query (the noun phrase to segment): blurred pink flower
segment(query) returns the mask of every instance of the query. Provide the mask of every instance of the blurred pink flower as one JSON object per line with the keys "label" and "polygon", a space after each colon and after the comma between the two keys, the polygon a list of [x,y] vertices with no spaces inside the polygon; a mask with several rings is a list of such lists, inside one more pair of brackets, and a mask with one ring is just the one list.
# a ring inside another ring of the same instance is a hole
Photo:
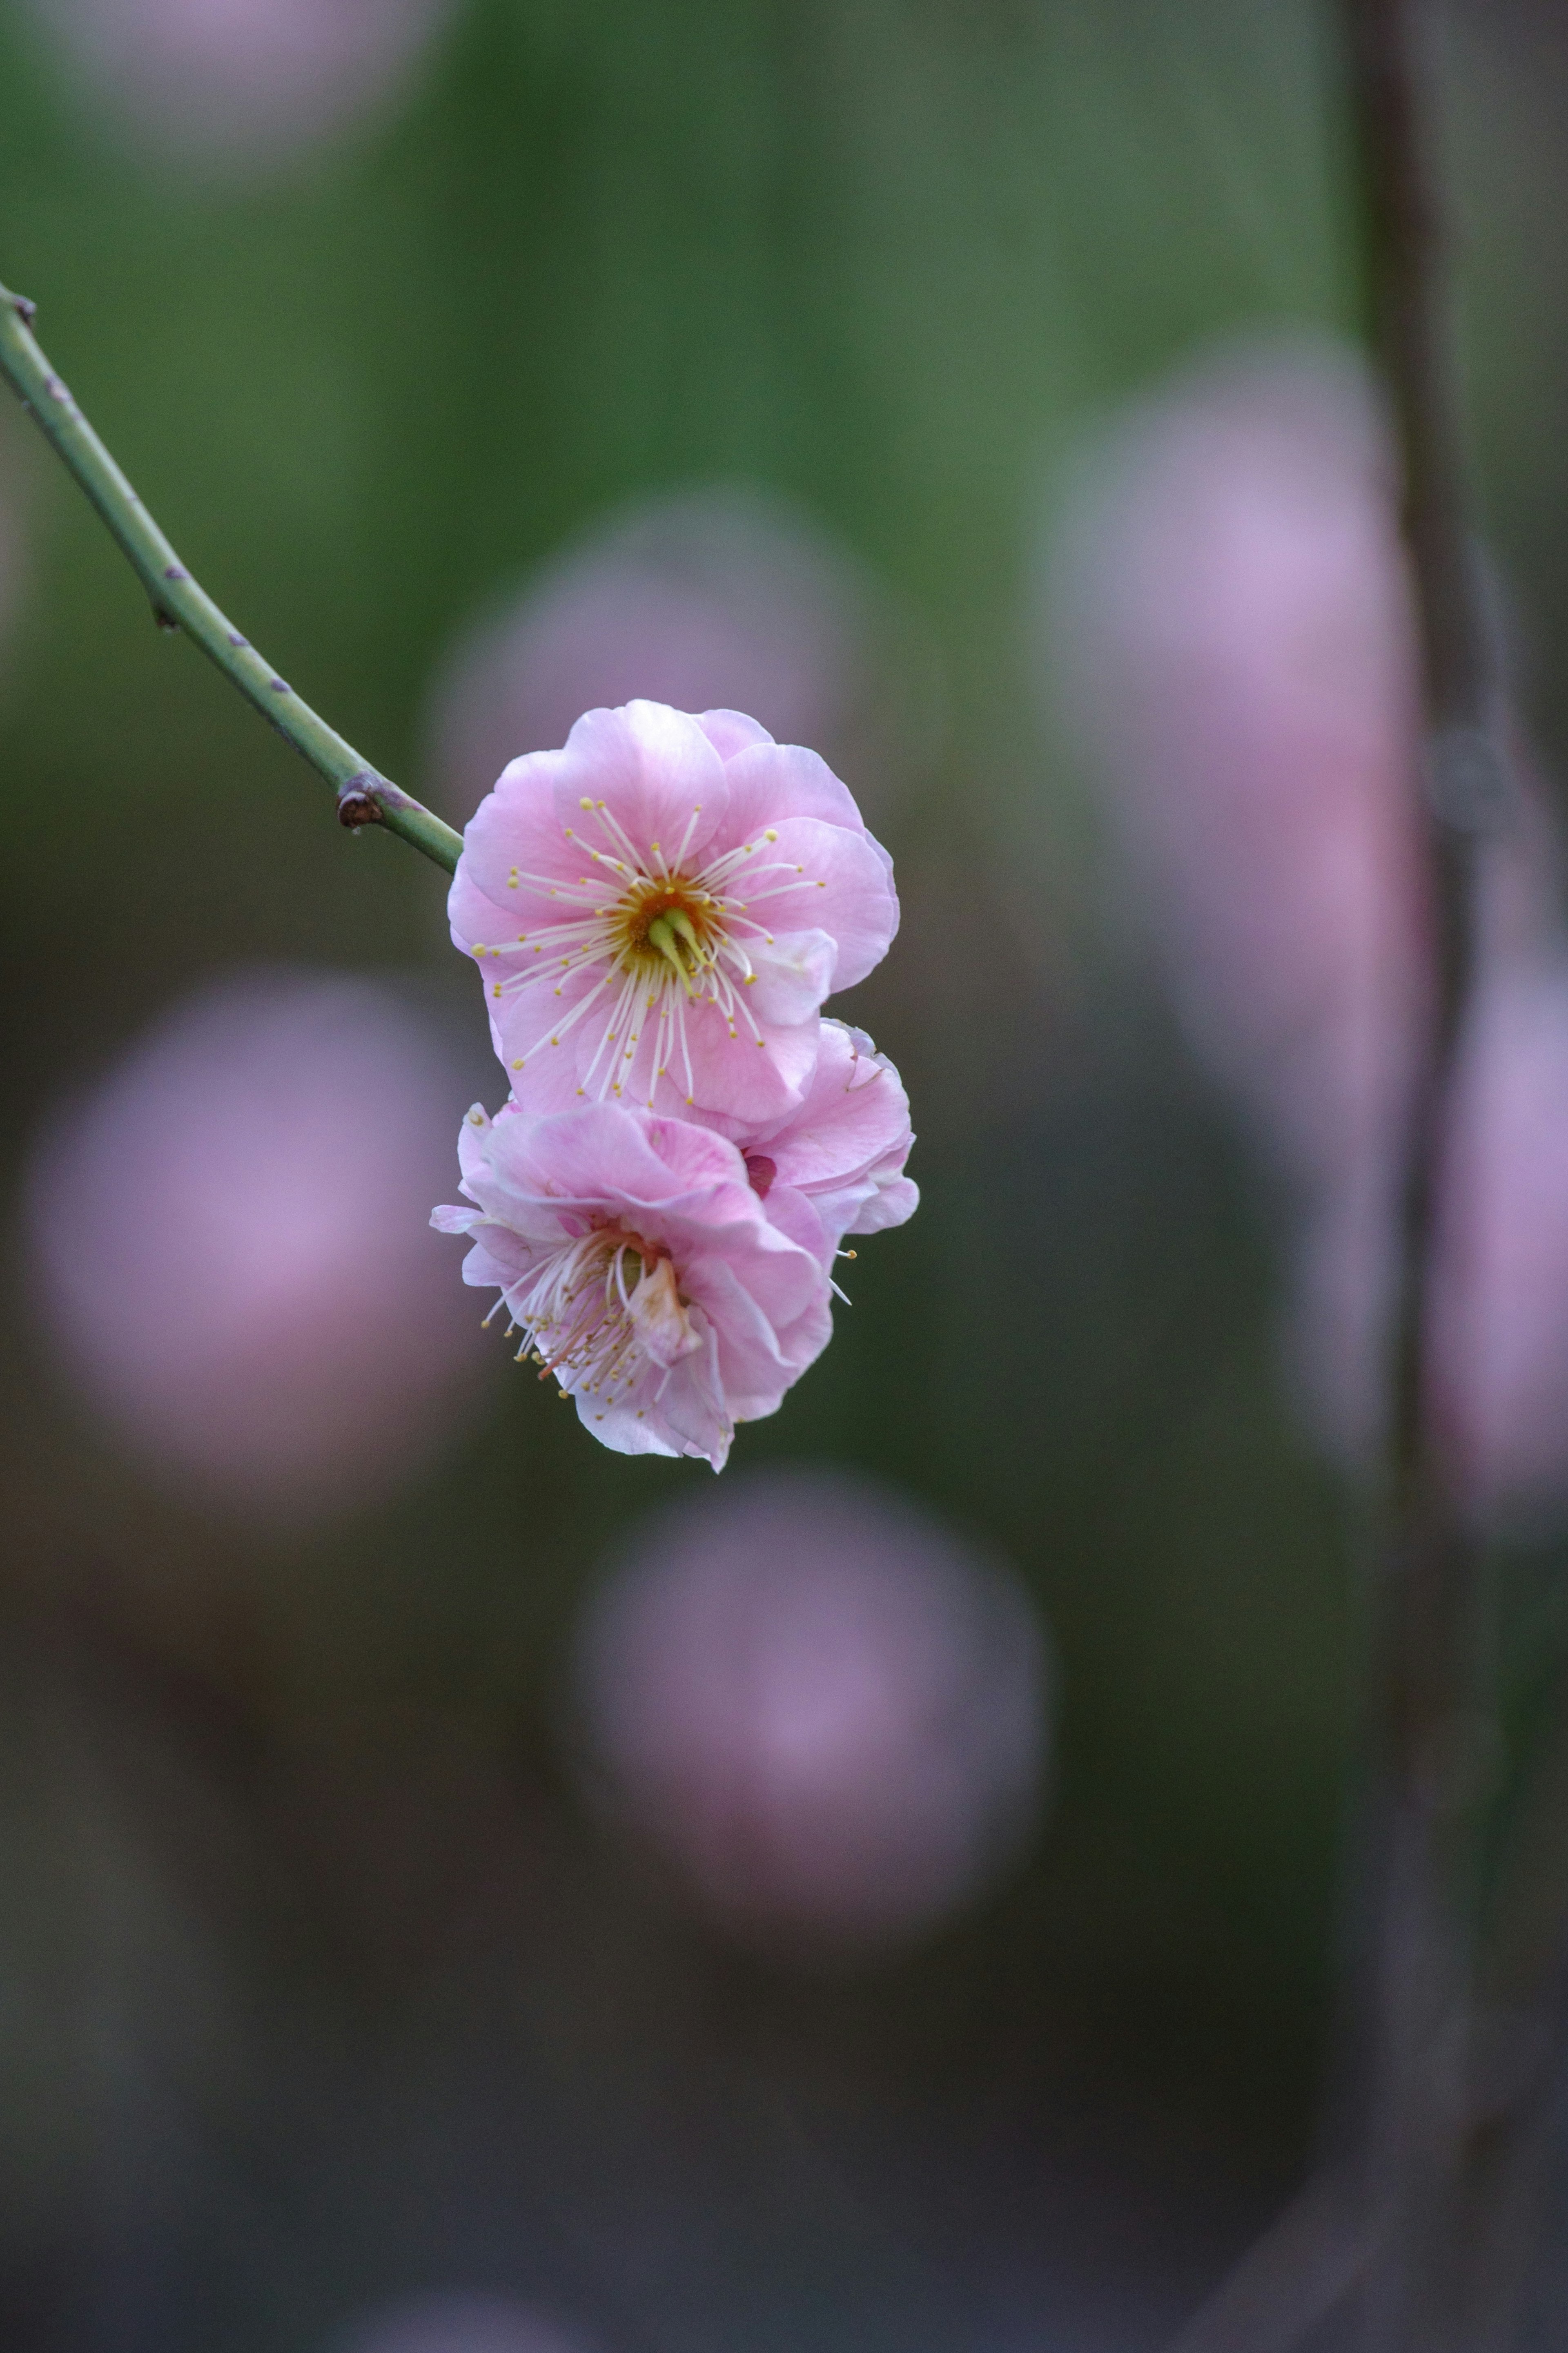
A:
{"label": "blurred pink flower", "polygon": [[452,1082],[448,1040],[390,987],[364,978],[282,971],[244,974],[206,987],[165,1015],[93,1089],[62,1106],[38,1136],[28,1174],[27,1222],[38,1311],[71,1378],[137,1455],[216,1497],[286,1520],[305,1519],[379,1495],[406,1478],[471,1409],[485,1349],[427,1226],[429,1200],[449,1148]]}
{"label": "blurred pink flower", "polygon": [[561,744],[582,712],[649,699],[687,712],[726,707],[751,712],[777,740],[817,745],[870,809],[928,759],[940,732],[933,659],[854,554],[784,501],[744,485],[717,485],[647,497],[601,521],[538,573],[524,593],[463,633],[435,686],[430,722],[433,795],[460,826],[518,749]]}
{"label": "blurred pink flower", "polygon": [[[1426,1004],[1427,942],[1420,881],[1413,627],[1382,433],[1365,385],[1343,361],[1301,350],[1210,361],[1143,406],[1110,445],[1058,549],[1053,612],[1082,737],[1111,788],[1121,835],[1187,1031],[1288,1181],[1297,1224],[1289,1350],[1319,1437],[1344,1459],[1363,1459],[1380,1435],[1401,1145],[1414,1044]],[[1559,928],[1555,830],[1527,776],[1514,823],[1482,852],[1483,983],[1469,1036],[1435,1300],[1449,1424],[1477,1509],[1509,1515],[1568,1504],[1568,1194],[1557,1174],[1568,1147],[1568,961]]]}
{"label": "blurred pink flower", "polygon": [[1188,1032],[1289,1176],[1308,1187],[1336,1179],[1348,1162],[1386,1151],[1403,1113],[1413,1030],[1424,999],[1424,922],[1414,816],[1414,633],[1382,431],[1362,376],[1332,352],[1301,347],[1208,359],[1144,402],[1107,441],[1055,546],[1049,608],[1055,660],[1083,744],[1109,786],[1128,864]]}
{"label": "blurred pink flower", "polygon": [[577,2353],[582,2340],[568,2337],[530,2308],[507,2298],[456,2293],[438,2293],[407,2297],[355,2324],[336,2344],[333,2353]]}
{"label": "blurred pink flower", "polygon": [[755,722],[731,712],[694,716],[642,702],[579,718],[563,748],[514,759],[469,824],[450,896],[452,935],[485,974],[492,1034],[519,1102],[532,1113],[622,1096],[668,1112],[693,1104],[732,1133],[778,1116],[799,1101],[816,1063],[819,1006],[827,993],[859,981],[885,954],[899,920],[889,857],[867,832],[850,794],[814,752],[777,744]]}
{"label": "blurred pink flower", "polygon": [[437,1208],[433,1224],[475,1240],[462,1270],[467,1284],[499,1287],[528,1354],[575,1399],[584,1427],[616,1452],[699,1456],[722,1468],[737,1422],[768,1416],[832,1335],[820,1223],[803,1202],[793,1237],[785,1216],[765,1209],[733,1145],[690,1124],[604,1103],[534,1120],[509,1106],[493,1123],[476,1105],[460,1132],[462,1188],[475,1207]]}
{"label": "blurred pink flower", "polygon": [[732,1932],[784,1948],[877,1948],[919,1934],[975,1894],[1016,1849],[1039,1808],[1047,1743],[1047,1669],[1040,1626],[1016,1582],[962,1544],[910,1500],[845,1473],[797,1471],[749,1475],[733,1488],[651,1517],[630,1538],[627,1559],[589,1611],[579,1641],[579,1684],[587,1751],[607,1805],[670,1862],[699,1902]]}
{"label": "blurred pink flower", "polygon": [[876,1233],[907,1221],[919,1205],[918,1187],[902,1173],[913,1143],[908,1099],[896,1070],[863,1031],[826,1018],[821,1024],[816,1068],[800,1104],[773,1124],[747,1133],[739,1140],[752,1187],[778,1215],[789,1196],[805,1196],[834,1248],[845,1235]]}
{"label": "blurred pink flower", "polygon": [[350,121],[387,102],[407,79],[453,0],[33,0],[38,14],[100,98],[153,151],[222,168],[254,167],[340,132]]}
{"label": "blurred pink flower", "polygon": [[[1568,955],[1560,945],[1554,955],[1510,964],[1484,983],[1464,1053],[1451,1182],[1437,1263],[1437,1345],[1453,1444],[1476,1509],[1489,1519],[1552,1518],[1568,1501]],[[1381,1343],[1391,1279],[1390,1229],[1382,1186],[1365,1180],[1333,1196],[1304,1235],[1299,1273],[1297,1351],[1315,1421],[1331,1446],[1351,1456],[1365,1452],[1377,1430]]]}

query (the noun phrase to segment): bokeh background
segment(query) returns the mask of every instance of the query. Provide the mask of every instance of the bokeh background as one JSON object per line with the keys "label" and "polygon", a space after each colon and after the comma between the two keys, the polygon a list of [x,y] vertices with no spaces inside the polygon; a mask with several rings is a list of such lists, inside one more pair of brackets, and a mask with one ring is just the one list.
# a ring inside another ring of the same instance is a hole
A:
{"label": "bokeh background", "polygon": [[[924,1205],[911,1226],[862,1245],[832,1349],[727,1471],[606,1456],[514,1366],[423,1219],[452,1189],[461,1112],[500,1096],[474,976],[445,943],[440,876],[391,840],[341,832],[323,786],[173,637],[19,416],[0,413],[0,752],[7,1217],[0,1744],[0,2337],[26,2353],[1033,2353],[1158,2345],[1297,2179],[1320,2132],[1359,1662],[1364,1504],[1342,1404],[1369,1270],[1352,1237],[1377,1178],[1300,1142],[1339,1117],[1332,1088],[1270,1110],[1277,1036],[1226,1031],[1222,1011],[1289,954],[1291,852],[1223,872],[1224,817],[1199,867],[1258,920],[1185,983],[1210,926],[1188,866],[1124,854],[1153,741],[1188,725],[1184,782],[1278,773],[1271,723],[1208,733],[1159,661],[1238,709],[1252,673],[1225,669],[1239,614],[1356,614],[1300,689],[1350,740],[1305,757],[1363,808],[1398,745],[1402,619],[1375,520],[1376,430],[1344,343],[1355,313],[1330,21],[1298,0],[0,0],[0,271],[38,301],[44,343],[192,568],[293,682],[376,763],[460,823],[509,754],[557,741],[585,702],[734,702],[834,759],[896,857],[905,923],[887,965],[847,1003],[909,1082]],[[1464,239],[1463,351],[1484,513],[1537,774],[1531,834],[1497,924],[1546,964],[1542,1051],[1565,1067],[1548,882],[1568,614],[1568,30],[1549,0],[1474,0],[1441,24],[1449,158]],[[1525,1281],[1545,1302],[1543,1435],[1499,1545],[1525,1653],[1554,1628],[1568,1249]],[[1234,479],[1258,486],[1238,554],[1191,561],[1183,533]],[[1188,612],[1174,656],[1149,617]]]}

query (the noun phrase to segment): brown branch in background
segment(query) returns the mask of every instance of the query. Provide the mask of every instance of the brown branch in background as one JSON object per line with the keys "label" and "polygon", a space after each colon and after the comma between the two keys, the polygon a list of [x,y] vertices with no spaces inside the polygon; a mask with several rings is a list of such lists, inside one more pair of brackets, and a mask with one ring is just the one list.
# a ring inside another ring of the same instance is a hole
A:
{"label": "brown branch in background", "polygon": [[1372,1882],[1364,1968],[1371,2079],[1366,2087],[1365,2192],[1373,2231],[1363,2299],[1363,2342],[1377,2353],[1436,2353],[1464,2341],[1462,2195],[1469,2054],[1468,1975],[1485,1680],[1480,1559],[1467,1517],[1460,1437],[1432,1349],[1433,1268],[1458,1041],[1476,973],[1476,843],[1503,807],[1505,771],[1496,745],[1499,699],[1494,654],[1468,521],[1457,421],[1442,227],[1436,198],[1421,0],[1342,0],[1369,343],[1384,377],[1402,480],[1402,519],[1417,616],[1424,736],[1419,783],[1426,815],[1434,993],[1413,1087],[1403,1181],[1393,1334],[1385,1516],[1378,1568],[1372,1691]]}

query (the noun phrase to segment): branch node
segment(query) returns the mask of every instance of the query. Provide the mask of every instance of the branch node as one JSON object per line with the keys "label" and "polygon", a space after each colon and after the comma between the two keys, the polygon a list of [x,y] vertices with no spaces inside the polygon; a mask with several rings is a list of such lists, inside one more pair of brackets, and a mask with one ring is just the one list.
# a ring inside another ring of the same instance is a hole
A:
{"label": "branch node", "polygon": [[373,771],[362,770],[346,781],[337,795],[337,809],[340,823],[353,831],[367,825],[383,821],[383,810],[379,796],[384,787],[383,782]]}
{"label": "branch node", "polygon": [[37,305],[30,298],[7,290],[1,290],[4,294],[4,299],[20,318],[24,325],[30,328],[37,315]]}

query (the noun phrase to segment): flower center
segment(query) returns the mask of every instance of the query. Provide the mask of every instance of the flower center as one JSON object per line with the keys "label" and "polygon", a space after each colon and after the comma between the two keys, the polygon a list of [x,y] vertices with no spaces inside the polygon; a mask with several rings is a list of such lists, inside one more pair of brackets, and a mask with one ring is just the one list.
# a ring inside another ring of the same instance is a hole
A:
{"label": "flower center", "polygon": [[728,935],[718,902],[680,873],[662,878],[639,875],[620,902],[612,920],[621,935],[616,953],[621,968],[655,979],[668,968],[691,995],[693,983],[713,964]]}
{"label": "flower center", "polygon": [[564,1241],[508,1295],[508,1306],[523,1336],[518,1358],[531,1356],[543,1378],[554,1375],[563,1394],[585,1393],[608,1406],[621,1399],[650,1367],[665,1373],[701,1345],[668,1249],[612,1225]]}
{"label": "flower center", "polygon": [[[489,983],[494,999],[532,997],[553,1015],[555,999],[567,1000],[539,1042],[557,1049],[570,1031],[591,1018],[599,1032],[576,1092],[598,1101],[630,1093],[653,1107],[659,1082],[672,1080],[689,1104],[695,1099],[687,1014],[722,1020],[732,1041],[766,1050],[767,1041],[747,997],[756,979],[753,951],[774,944],[767,917],[757,913],[768,902],[814,884],[802,865],[772,854],[778,830],[765,827],[753,839],[687,868],[691,839],[702,811],[694,807],[683,839],[669,854],[657,839],[639,850],[604,801],[584,797],[582,824],[563,829],[584,870],[570,881],[511,871],[508,887],[535,886],[560,910],[512,941],[473,944],[472,955],[501,960],[505,973]],[[508,1067],[521,1072],[528,1058],[519,1055]]]}

